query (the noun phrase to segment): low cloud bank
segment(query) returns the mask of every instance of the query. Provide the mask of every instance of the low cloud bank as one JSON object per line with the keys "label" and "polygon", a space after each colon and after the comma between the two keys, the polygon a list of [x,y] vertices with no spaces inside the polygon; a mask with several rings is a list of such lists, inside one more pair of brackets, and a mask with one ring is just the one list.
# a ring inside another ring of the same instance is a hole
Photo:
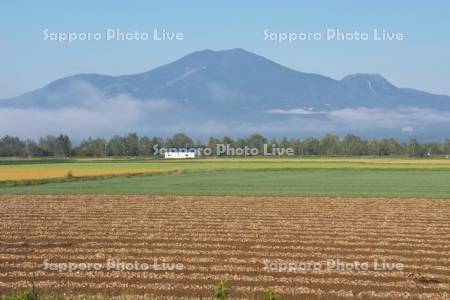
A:
{"label": "low cloud bank", "polygon": [[[369,137],[409,137],[424,136],[430,139],[438,139],[449,138],[450,126],[450,111],[441,111],[417,108],[386,109],[361,107],[357,108],[348,108],[326,111],[315,111],[311,108],[299,108],[287,110],[277,109],[259,113],[252,113],[247,120],[240,111],[236,115],[222,112],[219,104],[213,114],[199,113],[200,109],[187,102],[182,104],[166,99],[139,99],[124,95],[110,97],[83,81],[76,80],[70,83],[70,88],[74,91],[74,98],[79,100],[68,103],[58,102],[59,99],[46,99],[46,104],[55,104],[44,109],[44,104],[36,99],[27,107],[0,107],[0,136],[9,135],[34,139],[51,134],[66,133],[76,141],[89,137],[100,136],[108,137],[116,134],[120,135],[133,132],[143,135],[168,136],[178,132],[183,132],[194,137],[204,138],[211,135],[221,136],[225,135],[242,136],[257,132],[270,136],[294,136],[298,137],[311,136],[320,136],[326,133],[330,133],[339,135],[353,133]],[[111,86],[106,92],[113,94],[115,86]]]}
{"label": "low cloud bank", "polygon": [[149,121],[149,116],[171,109],[171,103],[166,100],[149,100],[143,101],[124,96],[117,97],[100,101],[88,107],[75,108],[71,107],[54,109],[24,108],[0,108],[0,137],[7,134],[22,137],[36,138],[50,134],[66,133],[78,140],[90,136],[109,136],[115,134],[123,134],[136,130],[141,126]]}
{"label": "low cloud bank", "polygon": [[359,107],[357,108],[347,108],[328,111],[316,111],[300,109],[282,110],[281,109],[268,111],[267,113],[287,117],[291,125],[302,125],[304,129],[313,133],[315,128],[317,132],[356,132],[360,133],[366,131],[386,131],[386,137],[389,133],[394,136],[400,133],[407,133],[412,135],[429,130],[441,131],[445,129],[450,129],[450,111],[442,111],[412,107],[408,108],[391,109]]}

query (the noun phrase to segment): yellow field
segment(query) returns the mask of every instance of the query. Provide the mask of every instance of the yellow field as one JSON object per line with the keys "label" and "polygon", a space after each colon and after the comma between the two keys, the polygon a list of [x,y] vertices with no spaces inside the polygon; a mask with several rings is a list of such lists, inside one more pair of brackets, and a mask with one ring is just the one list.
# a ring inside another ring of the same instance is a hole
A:
{"label": "yellow field", "polygon": [[113,169],[109,168],[85,168],[77,166],[62,166],[58,168],[53,167],[40,169],[34,168],[0,168],[0,181],[28,180],[51,179],[62,178],[67,176],[70,172],[72,176],[77,177],[111,176],[117,175],[138,174],[144,173],[149,174],[155,174],[160,173],[164,170],[160,170],[149,168],[117,168]]}
{"label": "yellow field", "polygon": [[47,179],[62,178],[67,176],[69,172],[75,177],[81,177],[117,175],[138,174],[143,173],[150,174],[154,174],[161,173],[161,170],[151,170],[129,169],[119,169],[112,171],[109,169],[84,169],[86,170],[78,169],[73,170],[70,168],[66,168],[62,169],[36,170],[7,170],[2,169],[2,173],[4,171],[8,173],[0,175],[0,180],[24,180],[43,179]]}
{"label": "yellow field", "polygon": [[409,159],[348,158],[279,158],[257,157],[255,158],[215,158],[188,160],[114,160],[110,159],[104,160],[80,159],[65,163],[24,163],[20,161],[16,164],[0,164],[0,181],[31,180],[63,178],[70,172],[73,176],[78,177],[154,173],[181,170],[200,171],[225,170],[262,170],[327,169],[373,169],[402,170],[429,170],[450,171],[450,160],[440,159],[423,159],[419,160]]}

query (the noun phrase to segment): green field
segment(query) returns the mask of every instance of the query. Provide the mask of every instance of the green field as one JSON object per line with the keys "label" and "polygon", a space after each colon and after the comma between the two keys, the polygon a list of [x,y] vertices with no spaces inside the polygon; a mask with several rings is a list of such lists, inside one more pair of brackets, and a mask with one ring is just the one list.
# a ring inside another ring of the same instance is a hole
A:
{"label": "green field", "polygon": [[122,168],[129,170],[143,170],[147,169],[166,171],[178,171],[174,173],[155,173],[151,175],[125,176],[103,179],[84,177],[74,178],[75,181],[59,182],[13,187],[0,187],[0,194],[125,194],[182,195],[269,195],[291,196],[293,195],[306,196],[420,197],[450,198],[450,165],[448,161],[380,160],[361,159],[323,160],[271,160],[267,159],[229,160],[218,160],[132,162],[128,161],[116,162],[83,162],[44,164],[10,164],[0,167],[0,173],[2,168],[39,171],[51,173],[51,170],[62,168],[73,170],[81,169],[110,168],[112,173]]}
{"label": "green field", "polygon": [[[94,161],[88,160],[53,161],[43,160],[6,160],[0,163],[0,194],[106,194],[215,195],[281,195],[326,196],[433,197],[450,198],[450,160],[375,159],[367,158],[317,158],[311,159],[289,158],[229,158],[223,159],[176,160],[175,161],[157,160],[138,160],[134,159]],[[66,176],[70,172],[70,179]]]}

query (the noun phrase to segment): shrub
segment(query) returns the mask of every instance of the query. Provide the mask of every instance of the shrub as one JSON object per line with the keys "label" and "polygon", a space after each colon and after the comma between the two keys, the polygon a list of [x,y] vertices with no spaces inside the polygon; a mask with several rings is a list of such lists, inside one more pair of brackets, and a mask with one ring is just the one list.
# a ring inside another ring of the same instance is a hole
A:
{"label": "shrub", "polygon": [[1,296],[0,294],[0,300],[37,300],[41,298],[33,291],[20,291],[22,292],[17,291],[19,292],[14,292],[9,294],[6,296]]}
{"label": "shrub", "polygon": [[227,299],[231,296],[231,292],[229,284],[227,280],[225,279],[223,279],[218,282],[214,291],[214,298],[216,299],[223,300]]}
{"label": "shrub", "polygon": [[269,290],[263,292],[265,300],[280,300],[282,299],[281,295],[275,292],[274,291],[269,289]]}

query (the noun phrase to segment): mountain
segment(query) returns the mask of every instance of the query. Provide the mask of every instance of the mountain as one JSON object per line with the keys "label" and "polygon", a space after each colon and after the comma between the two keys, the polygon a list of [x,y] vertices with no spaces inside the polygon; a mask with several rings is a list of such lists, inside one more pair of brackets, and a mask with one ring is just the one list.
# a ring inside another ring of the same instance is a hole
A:
{"label": "mountain", "polygon": [[222,51],[205,50],[189,54],[176,61],[144,73],[120,76],[113,76],[94,74],[80,74],[59,79],[42,88],[23,95],[0,102],[2,108],[54,110],[69,108],[89,108],[101,103],[107,104],[115,99],[122,97],[142,104],[165,100],[172,109],[165,112],[150,113],[148,117],[157,118],[161,121],[176,117],[196,121],[229,121],[250,123],[256,129],[266,122],[277,122],[277,126],[281,127],[285,116],[309,118],[314,115],[324,121],[334,112],[351,109],[356,110],[371,110],[408,111],[415,110],[450,111],[450,96],[436,95],[416,90],[397,87],[378,74],[353,74],[337,80],[322,75],[299,72],[242,49],[233,49]]}
{"label": "mountain", "polygon": [[450,109],[450,96],[440,96],[414,90],[398,88],[378,74],[356,74],[347,76],[339,81],[321,75],[304,73],[293,70],[242,49],[233,49],[222,51],[206,50],[192,53],[174,62],[140,74],[120,76],[112,76],[93,74],[80,74],[56,80],[43,88],[9,100],[7,104],[17,107],[29,107],[52,108],[68,106],[77,106],[84,101],[92,101],[88,97],[93,97],[91,87],[101,92],[102,96],[112,97],[123,94],[142,100],[163,98],[183,103],[187,101],[199,108],[207,108],[212,105],[232,106],[238,109],[264,110],[273,109],[291,109],[300,107],[327,108],[341,108],[358,106],[367,107],[407,107],[411,106],[441,109]]}

